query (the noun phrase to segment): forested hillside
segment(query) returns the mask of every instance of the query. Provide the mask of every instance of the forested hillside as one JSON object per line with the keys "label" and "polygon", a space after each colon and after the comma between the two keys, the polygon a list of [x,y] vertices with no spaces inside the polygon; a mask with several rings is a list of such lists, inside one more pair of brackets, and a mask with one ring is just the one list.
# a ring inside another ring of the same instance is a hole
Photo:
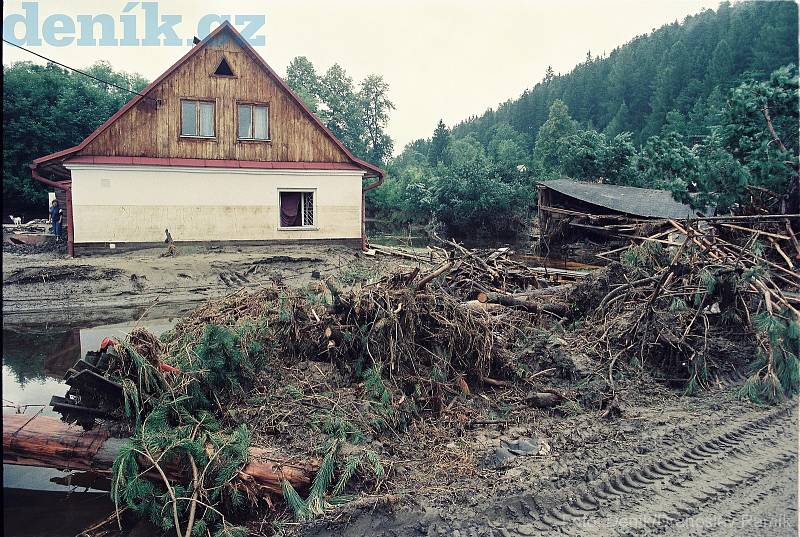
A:
{"label": "forested hillside", "polygon": [[708,10],[636,38],[602,58],[590,56],[568,74],[556,75],[549,69],[542,81],[521,96],[448,129],[440,120],[431,138],[413,141],[390,164],[386,186],[369,194],[375,216],[395,227],[411,224],[440,225],[451,233],[513,235],[524,230],[531,218],[537,179],[566,175],[582,179],[671,190],[678,199],[723,211],[734,209],[757,187],[774,192],[772,204],[797,180],[798,126],[797,59],[797,5],[789,2],[756,2],[732,4],[725,2],[716,11]]}
{"label": "forested hillside", "polygon": [[[612,51],[605,57],[593,57],[588,52],[586,60],[567,74],[557,75],[548,70],[543,80],[517,99],[458,124],[452,129],[455,137],[472,135],[485,146],[489,144],[496,126],[507,123],[524,136],[530,150],[552,102],[558,98],[567,105],[573,118],[582,126],[596,129],[612,136],[625,131],[632,133],[634,142],[639,144],[651,136],[660,134],[665,126],[695,136],[704,134],[702,126],[708,124],[707,112],[721,103],[727,90],[752,75],[762,79],[781,66],[797,62],[797,6],[792,2],[749,2],[734,5],[724,1],[716,12],[709,10],[662,27],[648,35],[640,36]],[[667,117],[669,111],[681,114]]]}

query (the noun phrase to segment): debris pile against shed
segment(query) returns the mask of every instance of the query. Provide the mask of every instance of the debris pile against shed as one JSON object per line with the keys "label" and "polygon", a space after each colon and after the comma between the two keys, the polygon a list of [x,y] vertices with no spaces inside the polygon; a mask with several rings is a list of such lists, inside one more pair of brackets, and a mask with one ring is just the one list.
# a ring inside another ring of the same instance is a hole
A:
{"label": "debris pile against shed", "polygon": [[700,214],[688,205],[675,201],[670,191],[586,182],[565,178],[538,182],[538,222],[541,251],[549,252],[551,244],[560,245],[582,235],[608,237],[608,233],[635,234],[637,229],[647,226],[653,222],[674,219],[678,220],[695,217]]}

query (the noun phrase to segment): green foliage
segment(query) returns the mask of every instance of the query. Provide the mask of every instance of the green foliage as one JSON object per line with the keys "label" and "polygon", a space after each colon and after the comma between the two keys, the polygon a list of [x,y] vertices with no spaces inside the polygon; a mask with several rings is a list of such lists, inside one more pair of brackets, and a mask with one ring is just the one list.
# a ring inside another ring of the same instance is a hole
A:
{"label": "green foliage", "polygon": [[338,496],[343,493],[347,485],[354,475],[363,457],[356,455],[349,455],[346,459],[339,477],[339,479],[332,491],[333,496]]}
{"label": "green foliage", "polygon": [[230,484],[248,461],[250,436],[247,426],[223,427],[229,397],[250,386],[261,358],[261,345],[256,342],[253,334],[261,328],[253,322],[233,327],[207,325],[199,342],[191,351],[179,345],[180,352],[168,360],[181,368],[180,384],[173,384],[153,363],[155,359],[143,357],[129,342],[122,342],[119,348],[121,363],[130,365],[129,370],[121,370],[124,399],[124,412],[132,426],[133,434],[115,459],[112,470],[112,497],[117,504],[124,504],[140,515],[148,517],[165,531],[175,528],[173,509],[177,509],[179,522],[187,520],[191,502],[187,485],[172,485],[172,494],[177,498],[175,502],[165,484],[148,480],[141,475],[144,469],[171,461],[193,461],[202,477],[198,485],[203,492],[203,505],[198,503],[193,534],[241,535],[244,530],[229,524],[222,518],[221,512],[236,513],[245,507],[246,499],[242,491]]}
{"label": "green foliage", "polygon": [[758,403],[773,403],[800,393],[800,321],[787,311],[773,313],[763,312],[753,317],[753,324],[761,342],[753,367],[753,372],[742,388],[742,395]]}
{"label": "green foliage", "polygon": [[283,495],[284,499],[293,512],[296,520],[305,520],[309,518],[311,514],[304,500],[300,496],[288,480],[283,480],[282,485]]}
{"label": "green foliage", "polygon": [[450,135],[449,131],[442,120],[440,119],[434,131],[429,150],[428,155],[429,162],[431,166],[435,166],[443,161],[444,154],[450,139]]}
{"label": "green foliage", "polygon": [[381,374],[380,367],[376,365],[364,371],[364,388],[367,395],[383,409],[391,409],[391,394],[387,389],[383,381]]}
{"label": "green foliage", "polygon": [[565,175],[583,180],[601,181],[613,184],[632,185],[636,182],[634,170],[637,156],[636,149],[632,142],[630,133],[619,133],[612,138],[593,130],[581,130],[563,140],[561,161],[562,165],[562,170]]}
{"label": "green foliage", "polygon": [[687,310],[688,306],[685,300],[681,298],[676,297],[672,301],[669,308],[671,312],[679,312]]}
{"label": "green foliage", "polygon": [[471,136],[467,136],[462,138],[451,141],[445,148],[443,157],[441,161],[448,167],[453,168],[466,167],[472,165],[477,165],[486,164],[486,157],[484,149],[478,140]]}
{"label": "green foliage", "polygon": [[292,510],[296,520],[306,520],[321,515],[332,506],[342,503],[343,499],[342,495],[348,484],[356,475],[359,469],[379,480],[386,476],[378,454],[369,449],[362,449],[349,455],[342,461],[339,456],[339,450],[345,438],[334,433],[327,443],[324,456],[310,489],[308,496],[304,501],[288,481],[284,480],[282,486],[284,498]]}
{"label": "green foliage", "polygon": [[326,493],[333,481],[336,464],[336,458],[339,446],[339,439],[333,439],[314,478],[306,504],[310,513],[314,515],[320,515],[324,513],[327,505],[325,498]]}
{"label": "green foliage", "polygon": [[318,114],[330,130],[357,156],[377,165],[382,165],[391,155],[393,148],[393,142],[386,132],[390,112],[395,108],[388,96],[389,86],[380,75],[368,75],[357,88],[342,66],[334,64],[321,76],[317,74],[313,65],[306,57],[301,56],[293,59],[287,69],[286,80],[288,84],[314,112]]}
{"label": "green foliage", "polygon": [[[27,62],[18,62],[3,66],[3,204],[23,207],[46,206],[46,187],[32,180],[28,166],[33,159],[76,145],[131,98],[132,94],[51,64],[43,66]],[[85,70],[90,74],[134,91],[139,91],[147,85],[147,81],[139,75],[116,71],[106,62],[98,62]]]}
{"label": "green foliage", "polygon": [[[639,37],[603,57],[590,57],[566,75],[556,75],[550,67],[543,80],[517,98],[448,129],[441,120],[431,138],[413,141],[389,165],[385,186],[367,194],[372,213],[393,227],[442,224],[448,234],[473,236],[477,230],[506,235],[519,234],[529,223],[526,204],[533,205],[535,180],[563,175],[590,181],[670,190],[676,198],[701,210],[725,211],[743,205],[749,198],[748,186],[763,187],[782,195],[798,169],[797,127],[798,121],[797,69],[789,65],[797,61],[797,5],[787,2],[752,2],[733,5],[723,2],[717,11],[707,10]],[[762,110],[766,105],[785,151],[771,136]]]}
{"label": "green foliage", "polygon": [[669,112],[675,110],[687,118],[697,102],[708,108],[716,87],[723,93],[738,85],[744,72],[763,77],[780,67],[797,61],[798,9],[793,2],[747,2],[732,4],[723,1],[717,10],[704,10],[677,23],[667,24],[647,35],[638,36],[602,57],[589,57],[568,73],[557,75],[549,68],[543,79],[516,99],[507,101],[479,116],[473,116],[452,128],[454,138],[472,134],[486,146],[491,136],[491,130],[496,124],[507,123],[533,140],[547,119],[550,106],[556,99],[564,102],[579,125],[591,125],[610,136],[631,131],[634,143],[641,144],[649,137],[661,133]]}
{"label": "green foliage", "polygon": [[360,427],[338,413],[333,413],[317,419],[314,424],[322,432],[333,438],[349,441],[354,444],[360,444],[364,442],[365,436]]}
{"label": "green foliage", "polygon": [[320,82],[312,63],[304,56],[298,56],[293,59],[287,68],[286,79],[287,84],[298,94],[304,102],[313,112],[317,113],[319,109],[320,103],[319,95],[320,91]]}
{"label": "green foliage", "polygon": [[663,266],[667,260],[668,254],[661,244],[656,242],[646,241],[639,245],[633,246],[624,251],[620,257],[621,263],[625,266],[633,268],[643,268],[651,270],[659,266]]}
{"label": "green foliage", "polygon": [[456,167],[439,166],[432,193],[433,213],[436,220],[443,224],[449,232],[464,235],[475,235],[477,231],[498,236],[513,235],[528,224],[534,199],[535,191],[527,186],[524,175],[514,170],[505,170],[492,163],[477,162]]}
{"label": "green foliage", "polygon": [[252,340],[248,346],[245,341],[249,332],[256,329],[252,325],[233,328],[210,324],[205,327],[202,338],[190,354],[182,354],[177,357],[177,366],[184,371],[194,371],[199,382],[189,384],[188,393],[198,404],[208,405],[213,398],[226,397],[235,392],[241,392],[243,380],[252,379],[263,356],[261,346]]}
{"label": "green foliage", "polygon": [[537,169],[544,177],[555,177],[563,175],[565,140],[578,132],[578,124],[571,118],[567,105],[562,101],[557,99],[550,105],[548,118],[539,129],[533,154],[533,158]]}

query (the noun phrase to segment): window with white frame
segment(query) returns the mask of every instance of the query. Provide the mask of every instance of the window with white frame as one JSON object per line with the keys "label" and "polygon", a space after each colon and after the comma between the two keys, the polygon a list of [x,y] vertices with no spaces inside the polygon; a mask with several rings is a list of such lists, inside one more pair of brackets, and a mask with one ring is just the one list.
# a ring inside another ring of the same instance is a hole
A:
{"label": "window with white frame", "polygon": [[280,227],[284,228],[297,227],[313,227],[315,224],[315,203],[313,191],[280,191]]}
{"label": "window with white frame", "polygon": [[269,119],[268,106],[264,104],[238,104],[238,140],[255,140],[264,141],[269,140]]}
{"label": "window with white frame", "polygon": [[181,136],[188,137],[198,137],[211,138],[215,137],[215,103],[211,101],[181,99]]}

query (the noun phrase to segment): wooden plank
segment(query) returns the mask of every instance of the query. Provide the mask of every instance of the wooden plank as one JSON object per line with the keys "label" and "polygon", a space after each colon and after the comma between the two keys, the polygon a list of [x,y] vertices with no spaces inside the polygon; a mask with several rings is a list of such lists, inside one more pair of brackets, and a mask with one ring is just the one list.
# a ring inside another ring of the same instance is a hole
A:
{"label": "wooden plank", "polygon": [[594,265],[561,259],[557,259],[525,254],[516,254],[510,257],[516,260],[522,260],[528,262],[532,262],[548,268],[559,268],[573,270],[593,270],[603,268],[598,265]]}

